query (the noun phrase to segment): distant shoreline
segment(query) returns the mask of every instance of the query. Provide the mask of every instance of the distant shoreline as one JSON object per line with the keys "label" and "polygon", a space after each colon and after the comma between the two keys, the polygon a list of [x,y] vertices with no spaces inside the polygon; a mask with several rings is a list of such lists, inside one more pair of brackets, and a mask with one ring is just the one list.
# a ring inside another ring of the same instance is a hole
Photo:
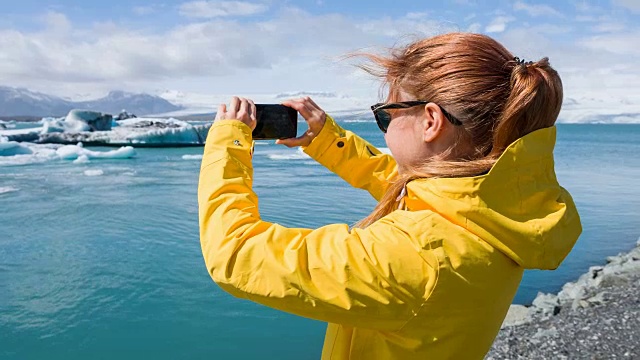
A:
{"label": "distant shoreline", "polygon": [[[175,116],[165,116],[141,115],[138,117],[145,118],[152,118],[167,119],[172,118],[184,121],[214,121],[215,113],[209,114],[199,114]],[[0,121],[12,121],[30,123],[37,122],[46,117],[52,117],[57,118],[66,116],[66,114],[58,116],[54,115],[40,116],[0,116]],[[555,125],[633,125],[640,125],[640,123],[608,122],[582,122],[584,123],[574,122],[569,123],[559,122]],[[336,121],[340,122],[339,116]],[[370,122],[374,122],[373,118]]]}
{"label": "distant shoreline", "polygon": [[27,122],[36,122],[40,121],[43,117],[39,116],[0,116],[0,120],[5,121]]}

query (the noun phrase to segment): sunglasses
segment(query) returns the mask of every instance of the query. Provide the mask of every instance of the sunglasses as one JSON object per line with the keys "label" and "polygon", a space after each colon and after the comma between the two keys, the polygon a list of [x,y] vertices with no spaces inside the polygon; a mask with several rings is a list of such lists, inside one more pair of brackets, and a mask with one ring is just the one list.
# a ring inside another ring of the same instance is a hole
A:
{"label": "sunglasses", "polygon": [[[386,133],[390,123],[392,119],[390,113],[384,110],[391,109],[404,109],[426,104],[430,101],[405,101],[407,102],[387,103],[379,103],[372,106],[371,107],[378,126],[383,133]],[[442,112],[449,122],[456,126],[461,126],[462,122],[440,107]]]}

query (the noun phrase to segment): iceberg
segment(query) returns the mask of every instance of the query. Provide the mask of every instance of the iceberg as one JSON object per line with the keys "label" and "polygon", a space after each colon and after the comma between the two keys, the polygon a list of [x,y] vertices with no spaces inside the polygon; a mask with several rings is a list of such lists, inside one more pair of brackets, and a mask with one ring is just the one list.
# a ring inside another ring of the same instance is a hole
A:
{"label": "iceberg", "polygon": [[7,141],[6,137],[0,137],[0,166],[24,165],[38,163],[55,160],[73,160],[73,163],[80,164],[86,163],[94,159],[128,159],[137,156],[135,149],[129,145],[118,149],[107,151],[93,151],[84,148],[82,142],[75,145],[44,144],[22,143],[11,141]]}
{"label": "iceberg", "polygon": [[1,120],[0,121],[0,129],[12,129],[16,127],[16,121],[14,120],[7,121]]}
{"label": "iceberg", "polygon": [[0,195],[12,192],[15,192],[20,190],[19,188],[11,187],[13,186],[9,186],[7,187],[0,187]]}
{"label": "iceberg", "polygon": [[171,147],[200,146],[204,145],[211,122],[204,122],[192,123],[172,118],[155,118],[124,116],[119,115],[116,121],[111,115],[87,110],[73,110],[64,118],[43,118],[37,126],[27,128],[0,130],[0,136],[4,136],[8,141],[19,142],[27,142],[39,144],[61,144],[65,145],[81,143],[88,146],[123,146],[146,147]]}
{"label": "iceberg", "polygon": [[81,158],[81,162],[91,159],[123,159],[132,158],[136,156],[134,148],[130,146],[122,147],[118,149],[104,152],[94,151],[84,149],[83,144],[80,143],[76,145],[66,145],[61,147],[56,150],[57,157],[64,160],[76,160]]}
{"label": "iceberg", "polygon": [[7,141],[1,138],[0,139],[0,156],[30,155],[34,153],[28,146],[20,144],[21,143],[11,141]]}
{"label": "iceberg", "polygon": [[96,170],[85,170],[84,173],[85,176],[100,176],[104,175],[104,174],[103,170],[98,169]]}

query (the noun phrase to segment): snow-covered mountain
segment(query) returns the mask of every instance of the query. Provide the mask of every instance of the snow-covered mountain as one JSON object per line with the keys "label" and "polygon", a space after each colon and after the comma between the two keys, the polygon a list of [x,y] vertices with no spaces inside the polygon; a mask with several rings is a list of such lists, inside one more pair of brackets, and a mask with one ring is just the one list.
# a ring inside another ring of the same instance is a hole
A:
{"label": "snow-covered mountain", "polygon": [[58,97],[30,91],[24,88],[15,88],[0,86],[0,116],[60,116],[66,114],[73,106],[71,102]]}
{"label": "snow-covered mountain", "polygon": [[160,97],[146,94],[137,94],[120,91],[112,91],[106,96],[99,99],[83,101],[71,101],[55,96],[31,91],[24,88],[16,88],[0,86],[0,116],[61,116],[66,115],[68,111],[75,108],[92,110],[110,113],[118,113],[124,109],[131,113],[142,115],[175,111],[182,109],[182,106],[175,105]]}
{"label": "snow-covered mountain", "polygon": [[[0,86],[0,117],[23,116],[64,116],[72,108],[93,110],[115,114],[124,109],[139,116],[149,115],[160,116],[185,116],[215,113],[219,103],[228,103],[232,94],[209,94],[186,92],[175,90],[157,90],[154,95],[129,93],[121,91],[113,91],[103,98],[90,100],[85,97],[82,101],[73,101],[59,97],[31,91],[27,89]],[[563,107],[557,123],[640,123],[640,94],[630,93],[623,96],[599,93],[565,97]],[[374,103],[382,101],[374,96],[370,97],[359,96],[338,92],[314,91],[291,91],[282,93],[236,94],[251,98],[257,103],[279,103],[286,99],[309,96],[328,113],[340,119],[362,119],[374,121],[369,107]]]}
{"label": "snow-covered mountain", "polygon": [[159,96],[174,104],[182,106],[182,110],[158,114],[160,116],[184,116],[198,114],[211,114],[216,112],[219,104],[224,103],[229,103],[232,95],[236,95],[250,98],[258,104],[278,104],[285,100],[307,96],[312,97],[315,102],[331,115],[338,116],[352,115],[361,117],[364,116],[373,120],[373,116],[370,110],[370,106],[374,100],[343,93],[316,91],[294,91],[271,94],[267,93],[218,94],[207,94],[190,92],[186,92],[175,90],[158,91]]}
{"label": "snow-covered mountain", "polygon": [[[640,123],[640,94],[630,93],[623,97],[612,94],[606,94],[598,93],[579,96],[566,96],[557,123]],[[384,101],[374,96],[368,97],[354,95],[338,92],[314,91],[292,91],[273,94],[234,94],[251,98],[257,103],[279,103],[286,99],[309,96],[328,113],[341,120],[363,120],[374,121],[370,108],[373,103]],[[230,102],[231,94],[208,94],[185,92],[174,90],[157,91],[158,95],[172,103],[182,105],[182,110],[160,114],[164,116],[185,116],[195,114],[206,114],[210,115],[216,111],[218,104]]]}

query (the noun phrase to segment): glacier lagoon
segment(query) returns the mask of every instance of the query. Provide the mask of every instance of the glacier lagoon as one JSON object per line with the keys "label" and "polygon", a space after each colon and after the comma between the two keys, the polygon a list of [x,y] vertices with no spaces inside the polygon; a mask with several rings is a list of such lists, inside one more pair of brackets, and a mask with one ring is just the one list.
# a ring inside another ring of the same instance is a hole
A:
{"label": "glacier lagoon", "polygon": [[[235,298],[223,292],[208,277],[201,257],[198,235],[196,190],[202,148],[112,148],[51,145],[17,144],[24,153],[11,155],[6,141],[0,144],[0,206],[2,210],[0,259],[0,358],[17,359],[31,358],[78,359],[101,357],[136,358],[151,356],[162,359],[209,357],[247,359],[273,357],[284,359],[317,358],[321,350],[325,324],[311,320],[302,319]],[[640,187],[635,185],[640,177],[640,125],[559,125],[555,164],[560,182],[572,193],[582,216],[584,231],[572,253],[557,271],[527,271],[514,302],[528,304],[539,291],[555,292],[594,265],[604,263],[606,256],[631,249],[640,234]],[[255,190],[259,196],[261,215],[267,220],[298,227],[316,227],[335,222],[353,223],[367,214],[376,203],[365,192],[353,189],[301,152],[268,142],[258,142],[254,156]],[[380,148],[385,148],[383,136],[372,121],[344,121],[341,125],[361,135]]]}

